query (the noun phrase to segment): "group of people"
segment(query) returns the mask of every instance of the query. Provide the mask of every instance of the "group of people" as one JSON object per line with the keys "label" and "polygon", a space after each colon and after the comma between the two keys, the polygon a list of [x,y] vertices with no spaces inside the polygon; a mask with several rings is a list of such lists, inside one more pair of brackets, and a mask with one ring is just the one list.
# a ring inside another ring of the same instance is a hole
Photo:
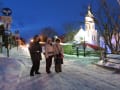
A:
{"label": "group of people", "polygon": [[61,42],[59,38],[55,39],[55,40],[54,44],[51,38],[48,38],[44,46],[44,52],[42,51],[42,47],[40,43],[40,39],[38,35],[35,35],[33,39],[33,42],[30,43],[29,50],[32,62],[32,66],[30,72],[30,76],[34,76],[34,74],[40,74],[39,70],[40,66],[40,62],[42,59],[41,53],[43,52],[46,60],[46,73],[49,73],[47,74],[51,73],[50,68],[51,70],[52,61],[54,58],[55,68],[55,72],[57,73],[62,72],[62,68],[61,66],[63,63],[63,49],[61,45],[60,46],[60,42]]}

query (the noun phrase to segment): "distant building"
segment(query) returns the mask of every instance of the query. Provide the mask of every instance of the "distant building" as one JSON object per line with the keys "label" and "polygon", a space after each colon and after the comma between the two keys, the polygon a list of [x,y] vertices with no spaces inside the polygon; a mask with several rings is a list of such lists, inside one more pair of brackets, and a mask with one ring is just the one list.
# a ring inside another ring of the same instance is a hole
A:
{"label": "distant building", "polygon": [[87,43],[94,44],[92,45],[97,45],[98,44],[97,41],[98,43],[97,39],[98,41],[97,30],[96,31],[95,27],[94,17],[91,11],[91,9],[89,5],[88,7],[88,11],[85,18],[85,30],[81,27],[77,34],[74,36],[74,40],[80,43],[80,42],[85,41]]}

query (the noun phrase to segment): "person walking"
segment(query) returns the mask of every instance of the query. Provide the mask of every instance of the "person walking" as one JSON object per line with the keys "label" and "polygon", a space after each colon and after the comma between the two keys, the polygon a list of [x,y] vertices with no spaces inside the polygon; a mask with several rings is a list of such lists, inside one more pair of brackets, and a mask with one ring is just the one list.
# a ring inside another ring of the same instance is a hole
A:
{"label": "person walking", "polygon": [[63,63],[63,56],[64,58],[63,53],[63,49],[61,45],[60,44],[60,39],[58,37],[55,41],[54,48],[54,54],[55,68],[55,72],[60,73],[58,72],[62,72],[62,67],[61,67]]}
{"label": "person walking", "polygon": [[50,69],[52,64],[52,60],[54,55],[54,48],[52,43],[52,39],[50,38],[48,38],[46,43],[45,46],[45,51],[46,65],[46,71],[48,74],[51,73]]}
{"label": "person walking", "polygon": [[40,74],[39,70],[40,64],[40,60],[42,60],[42,55],[41,57],[42,49],[42,48],[40,44],[39,45],[40,39],[38,35],[35,35],[33,39],[33,43],[32,41],[30,44],[29,50],[32,62],[32,66],[30,72],[30,76],[34,76],[34,74]]}

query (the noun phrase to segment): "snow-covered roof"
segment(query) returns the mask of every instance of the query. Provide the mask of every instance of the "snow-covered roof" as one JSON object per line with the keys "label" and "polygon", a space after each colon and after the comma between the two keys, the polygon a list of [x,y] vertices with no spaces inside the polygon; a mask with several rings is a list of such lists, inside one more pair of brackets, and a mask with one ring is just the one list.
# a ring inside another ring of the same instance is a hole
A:
{"label": "snow-covered roof", "polygon": [[85,35],[85,32],[82,27],[81,27],[77,34],[74,36],[74,40],[76,41],[80,41],[79,42],[84,39]]}

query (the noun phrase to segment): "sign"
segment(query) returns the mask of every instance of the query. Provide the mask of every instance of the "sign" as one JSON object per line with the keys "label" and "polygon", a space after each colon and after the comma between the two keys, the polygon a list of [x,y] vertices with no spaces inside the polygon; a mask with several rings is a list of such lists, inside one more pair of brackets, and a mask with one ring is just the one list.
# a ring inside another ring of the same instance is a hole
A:
{"label": "sign", "polygon": [[12,14],[12,10],[9,8],[3,8],[2,11],[3,15],[8,16],[10,16]]}

